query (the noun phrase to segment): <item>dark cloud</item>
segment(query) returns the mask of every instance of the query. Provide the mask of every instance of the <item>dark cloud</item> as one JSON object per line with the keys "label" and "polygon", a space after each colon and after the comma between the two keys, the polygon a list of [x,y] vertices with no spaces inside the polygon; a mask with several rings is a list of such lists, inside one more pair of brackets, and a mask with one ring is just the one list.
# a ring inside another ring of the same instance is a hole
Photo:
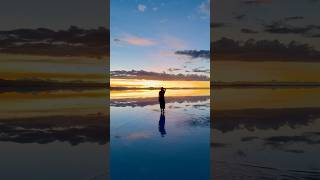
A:
{"label": "dark cloud", "polygon": [[202,73],[210,73],[210,69],[204,69],[196,68],[191,70],[193,71],[191,72]]}
{"label": "dark cloud", "polygon": [[156,80],[176,80],[195,81],[209,81],[209,77],[208,76],[193,74],[169,74],[165,73],[151,72],[142,70],[138,71],[134,70],[128,71],[123,70],[119,70],[117,71],[111,71],[111,78],[115,78],[132,79],[137,79]]}
{"label": "dark cloud", "polygon": [[320,58],[320,52],[312,46],[294,41],[287,43],[283,43],[278,40],[259,40],[249,39],[245,41],[236,41],[232,39],[226,38],[222,38],[212,43],[211,42],[212,57],[215,61],[224,60],[252,61],[284,61],[307,62],[319,62]]}
{"label": "dark cloud", "polygon": [[242,142],[246,142],[254,140],[259,139],[259,137],[253,136],[247,136],[249,137],[245,137],[241,138],[241,140]]}
{"label": "dark cloud", "polygon": [[305,151],[304,150],[294,149],[285,149],[287,150],[283,150],[286,152],[298,154],[304,153]]}
{"label": "dark cloud", "polygon": [[246,14],[239,14],[241,15],[237,15],[233,17],[237,20],[241,20],[245,18],[246,16]]}
{"label": "dark cloud", "polygon": [[313,28],[314,28],[313,26],[297,27],[292,26],[285,24],[281,22],[274,22],[270,24],[266,24],[264,27],[266,32],[272,33],[285,34],[304,34],[309,31]]}
{"label": "dark cloud", "polygon": [[169,72],[180,71],[182,69],[176,68],[169,68],[168,70]]}
{"label": "dark cloud", "polygon": [[[269,24],[264,24],[264,31],[269,33],[276,34],[296,34],[301,35],[307,37],[311,37],[316,33],[320,33],[320,25],[314,25],[296,26],[290,25],[282,21],[276,21]],[[296,18],[298,17],[293,17]]]}
{"label": "dark cloud", "polygon": [[304,17],[302,16],[293,16],[289,17],[285,17],[284,19],[285,21],[298,20],[304,19]]}
{"label": "dark cloud", "polygon": [[309,37],[316,38],[320,38],[320,33],[318,34],[314,34]]}
{"label": "dark cloud", "polygon": [[243,33],[251,34],[255,34],[260,33],[258,31],[246,28],[242,28],[241,31]]}
{"label": "dark cloud", "polygon": [[202,58],[209,59],[210,57],[210,50],[184,50],[180,51],[176,51],[175,54],[180,55],[185,55],[191,57],[192,59],[197,58]]}
{"label": "dark cloud", "polygon": [[60,56],[81,56],[98,57],[105,56],[109,54],[109,30],[103,27],[100,27],[96,29],[83,29],[72,25],[69,29],[65,30],[53,30],[45,28],[29,29],[18,29],[6,31],[0,31],[0,47],[1,45],[0,53],[21,54],[39,55]]}
{"label": "dark cloud", "polygon": [[264,4],[268,4],[272,2],[272,0],[245,0],[241,1],[245,4],[250,5],[255,5]]}
{"label": "dark cloud", "polygon": [[210,26],[212,28],[216,28],[225,27],[228,25],[226,23],[220,22],[214,22],[216,23],[211,23]]}

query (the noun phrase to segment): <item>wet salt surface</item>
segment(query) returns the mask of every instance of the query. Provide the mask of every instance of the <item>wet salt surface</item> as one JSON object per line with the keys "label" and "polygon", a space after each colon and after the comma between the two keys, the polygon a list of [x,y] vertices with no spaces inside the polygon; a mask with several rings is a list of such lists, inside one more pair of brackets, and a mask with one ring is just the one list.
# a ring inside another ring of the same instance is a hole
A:
{"label": "wet salt surface", "polygon": [[126,99],[122,100],[111,101],[111,107],[110,160],[110,174],[111,179],[137,179],[141,180],[148,179],[210,179],[210,96],[201,96],[197,97],[188,97],[168,98],[166,105],[166,110],[164,116],[161,115],[156,96],[153,101],[142,99],[129,100],[125,104]]}

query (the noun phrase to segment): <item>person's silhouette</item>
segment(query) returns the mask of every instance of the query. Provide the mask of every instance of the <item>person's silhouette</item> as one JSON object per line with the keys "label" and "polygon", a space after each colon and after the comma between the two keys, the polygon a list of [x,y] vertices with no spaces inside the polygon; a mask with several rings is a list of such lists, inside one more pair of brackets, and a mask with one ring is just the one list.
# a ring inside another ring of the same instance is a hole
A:
{"label": "person's silhouette", "polygon": [[161,112],[164,112],[165,108],[165,100],[164,96],[166,91],[166,88],[161,87],[161,90],[159,92],[159,100]]}
{"label": "person's silhouette", "polygon": [[162,137],[164,137],[166,135],[165,124],[165,117],[164,112],[161,112],[160,116],[159,125],[159,131]]}

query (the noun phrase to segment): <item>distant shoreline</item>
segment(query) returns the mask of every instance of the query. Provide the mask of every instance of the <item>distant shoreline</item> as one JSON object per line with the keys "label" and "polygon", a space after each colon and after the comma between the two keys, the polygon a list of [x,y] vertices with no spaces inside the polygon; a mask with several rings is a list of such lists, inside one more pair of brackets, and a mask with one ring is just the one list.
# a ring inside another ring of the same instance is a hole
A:
{"label": "distant shoreline", "polygon": [[[161,87],[142,87],[144,88],[136,87],[110,87],[110,82],[104,83],[97,82],[75,81],[71,81],[61,82],[57,81],[37,80],[28,80],[30,79],[22,80],[6,80],[0,79],[0,92],[15,91],[22,91],[20,92],[29,91],[41,91],[64,90],[80,90],[99,89],[103,88],[107,90],[156,90]],[[320,82],[211,82],[210,87],[195,87],[179,88],[181,87],[168,88],[166,89],[179,90],[194,90],[222,88],[316,88],[320,87]]]}
{"label": "distant shoreline", "polygon": [[210,87],[213,88],[251,88],[249,87],[256,88],[280,88],[289,88],[302,87],[306,88],[315,87],[320,87],[320,82],[211,82],[211,83]]}

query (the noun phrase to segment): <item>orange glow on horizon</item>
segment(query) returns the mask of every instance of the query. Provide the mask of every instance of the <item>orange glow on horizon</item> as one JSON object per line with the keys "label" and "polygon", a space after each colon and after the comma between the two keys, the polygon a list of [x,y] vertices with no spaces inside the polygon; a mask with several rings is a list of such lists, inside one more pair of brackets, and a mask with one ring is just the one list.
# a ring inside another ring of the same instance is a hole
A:
{"label": "orange glow on horizon", "polygon": [[153,80],[149,80],[131,79],[110,79],[110,83],[111,87],[118,87],[137,88],[147,88],[154,87],[177,88],[210,88],[210,82],[208,81],[169,81]]}

